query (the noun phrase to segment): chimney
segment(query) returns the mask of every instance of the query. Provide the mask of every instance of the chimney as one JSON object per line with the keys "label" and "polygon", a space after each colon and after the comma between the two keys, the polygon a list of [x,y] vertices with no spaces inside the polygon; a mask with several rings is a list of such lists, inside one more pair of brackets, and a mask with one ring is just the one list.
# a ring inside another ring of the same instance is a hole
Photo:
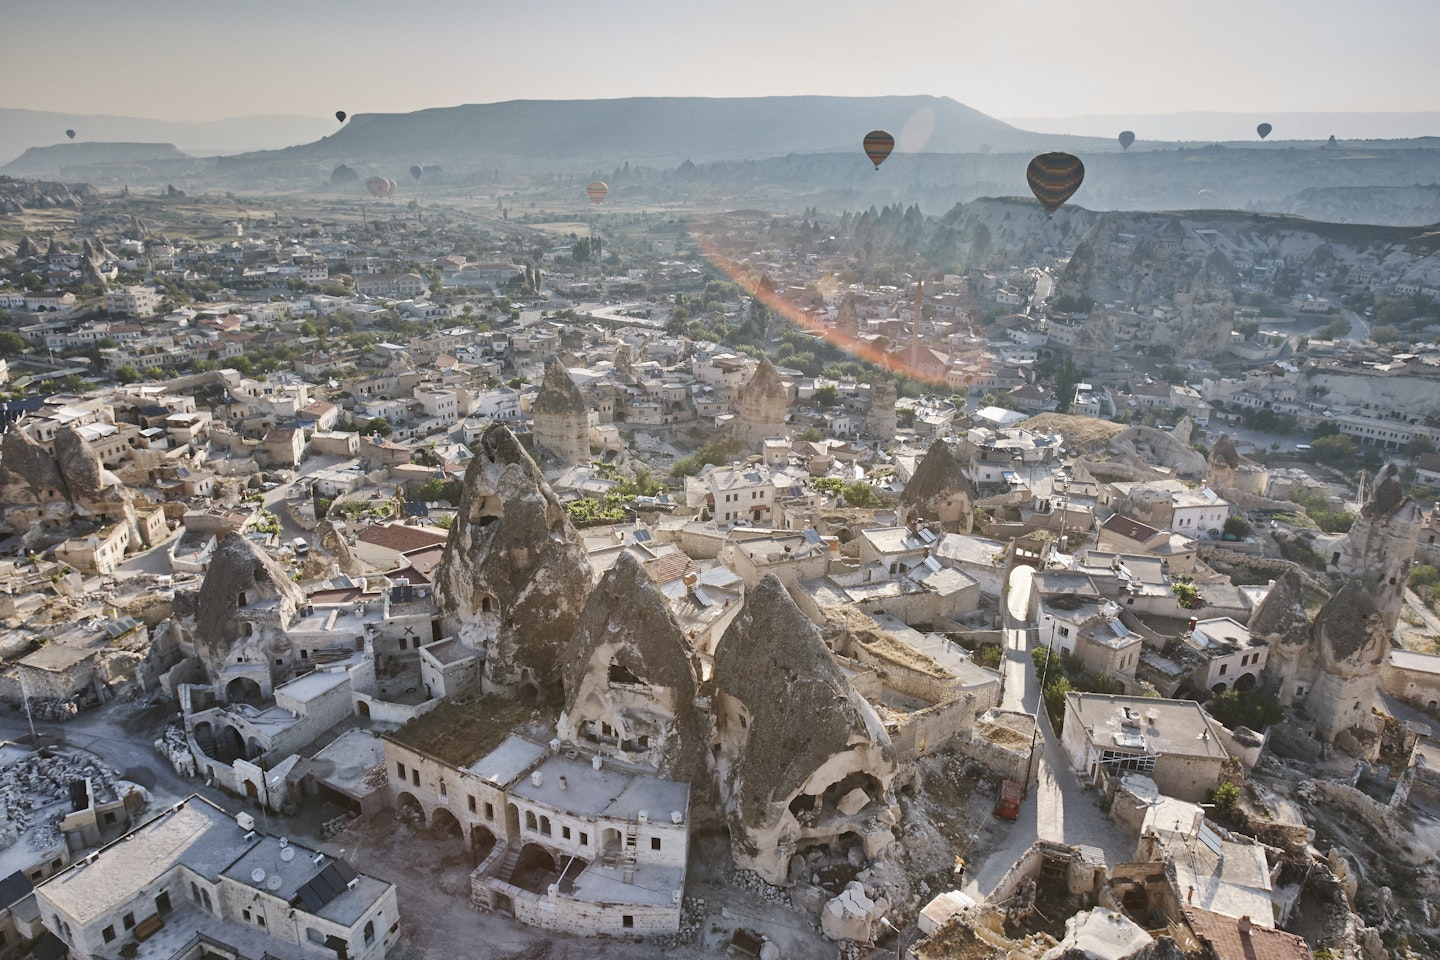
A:
{"label": "chimney", "polygon": [[558,785],[560,790],[563,791],[567,790],[568,786],[568,781],[567,776],[561,775],[558,780]]}
{"label": "chimney", "polygon": [[1198,618],[1194,617],[1190,617],[1188,623],[1188,631],[1191,632],[1195,631],[1198,625]]}
{"label": "chimney", "polygon": [[1248,937],[1252,927],[1252,922],[1250,916],[1246,915],[1238,919],[1237,926],[1238,930],[1242,937]]}

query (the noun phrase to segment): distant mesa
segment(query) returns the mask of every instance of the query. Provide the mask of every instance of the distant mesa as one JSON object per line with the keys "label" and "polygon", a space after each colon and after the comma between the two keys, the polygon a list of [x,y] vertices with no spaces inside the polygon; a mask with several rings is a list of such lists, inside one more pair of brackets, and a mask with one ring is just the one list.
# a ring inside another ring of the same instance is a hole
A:
{"label": "distant mesa", "polygon": [[74,143],[69,142],[29,148],[20,156],[0,168],[0,172],[14,176],[59,176],[65,169],[117,164],[146,164],[161,161],[183,161],[191,158],[170,143],[131,143],[86,141]]}

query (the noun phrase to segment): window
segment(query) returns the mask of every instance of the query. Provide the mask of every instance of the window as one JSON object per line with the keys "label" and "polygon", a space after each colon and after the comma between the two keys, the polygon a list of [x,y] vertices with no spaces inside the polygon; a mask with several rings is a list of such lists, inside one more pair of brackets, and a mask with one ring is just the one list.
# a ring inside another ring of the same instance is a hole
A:
{"label": "window", "polygon": [[634,928],[634,919],[632,915],[622,915],[622,926],[627,929]]}
{"label": "window", "polygon": [[579,841],[581,846],[588,846],[588,833],[582,831],[579,836]]}
{"label": "window", "polygon": [[259,927],[264,928],[266,927],[266,918],[260,914],[256,914],[256,922]]}
{"label": "window", "polygon": [[420,785],[420,781],[418,769],[412,769],[411,773],[412,775],[412,784],[417,787]]}
{"label": "window", "polygon": [[572,832],[570,826],[562,826],[562,838],[567,840],[571,839]]}
{"label": "window", "polygon": [[477,805],[476,798],[472,795],[467,797],[467,805],[469,813],[473,813],[477,812]]}
{"label": "window", "polygon": [[535,813],[532,811],[526,811],[525,818],[525,823],[526,829],[532,831],[532,832],[537,830],[537,819]]}
{"label": "window", "polygon": [[396,767],[399,778],[402,780],[406,779],[407,773],[405,763],[397,761]]}
{"label": "window", "polygon": [[494,820],[494,812],[493,805],[488,802],[484,804],[485,818],[488,820]]}
{"label": "window", "polygon": [[658,837],[652,837],[650,842],[651,850],[653,851],[657,851],[661,850],[661,839]]}
{"label": "window", "polygon": [[1070,637],[1070,631],[1069,627],[1063,627],[1063,626],[1059,628],[1059,635],[1063,637]]}
{"label": "window", "polygon": [[135,926],[135,919],[133,913],[125,913],[122,918],[122,922],[124,929],[129,930]]}
{"label": "window", "polygon": [[448,797],[447,785],[445,781],[441,780],[439,783],[439,793],[442,798]]}
{"label": "window", "polygon": [[314,928],[306,927],[306,937],[309,942],[317,944],[323,944],[325,939],[324,933]]}
{"label": "window", "polygon": [[369,921],[366,925],[363,932],[364,942],[368,945],[374,943],[375,933],[375,926],[373,921]]}
{"label": "window", "polygon": [[1223,676],[1228,672],[1228,664],[1222,663],[1219,668],[1218,675]]}
{"label": "window", "polygon": [[242,915],[243,919],[247,922],[252,922],[252,915],[251,911],[247,908],[242,910]]}
{"label": "window", "polygon": [[113,925],[109,925],[103,929],[102,934],[104,942],[108,943],[114,940],[116,936],[115,930]]}

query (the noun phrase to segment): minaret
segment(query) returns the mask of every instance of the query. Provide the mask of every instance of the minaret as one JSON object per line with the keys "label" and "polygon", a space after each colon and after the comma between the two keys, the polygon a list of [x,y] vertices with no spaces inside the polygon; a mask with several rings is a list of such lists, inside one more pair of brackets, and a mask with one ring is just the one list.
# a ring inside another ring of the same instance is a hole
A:
{"label": "minaret", "polygon": [[923,279],[917,282],[917,290],[914,308],[914,314],[912,326],[912,338],[910,364],[912,376],[918,368],[918,358],[920,346],[920,324],[923,307]]}

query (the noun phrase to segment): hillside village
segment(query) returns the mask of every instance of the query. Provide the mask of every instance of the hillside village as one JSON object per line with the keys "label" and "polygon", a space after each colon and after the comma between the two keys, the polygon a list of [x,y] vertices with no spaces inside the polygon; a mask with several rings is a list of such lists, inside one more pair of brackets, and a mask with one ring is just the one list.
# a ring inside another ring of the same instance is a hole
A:
{"label": "hillside village", "polygon": [[[0,244],[0,390],[0,697],[10,706],[0,755],[0,950],[30,956],[45,942],[78,957],[381,957],[484,937],[528,957],[582,942],[607,955],[985,958],[1418,958],[1438,951],[1440,620],[1436,617],[1440,476],[1440,269],[1419,232],[1222,215],[1041,213],[1015,201],[975,201],[939,219],[897,207],[840,216],[736,214],[595,224],[396,208],[372,219],[298,203],[296,215],[225,216],[198,202],[97,202],[82,191],[74,230]],[[192,789],[175,803],[50,741],[103,716]],[[54,825],[41,844],[19,836],[42,809]]]}

